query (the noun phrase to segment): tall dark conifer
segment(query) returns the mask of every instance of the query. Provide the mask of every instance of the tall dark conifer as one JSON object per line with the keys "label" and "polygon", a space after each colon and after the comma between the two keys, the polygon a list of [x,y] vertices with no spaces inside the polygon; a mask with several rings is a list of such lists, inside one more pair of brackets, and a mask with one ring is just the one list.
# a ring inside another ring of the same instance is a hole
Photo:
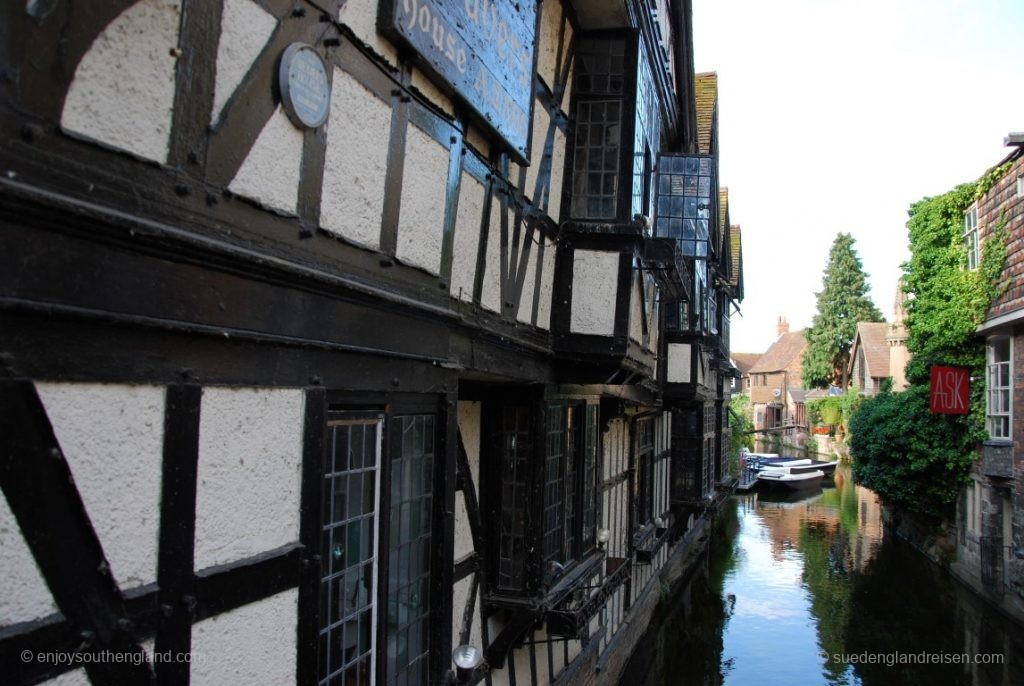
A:
{"label": "tall dark conifer", "polygon": [[858,322],[884,322],[882,314],[867,295],[868,283],[861,261],[854,248],[855,239],[849,234],[839,233],[833,243],[823,277],[823,290],[817,293],[817,312],[810,327],[805,334],[808,342],[802,361],[802,380],[805,388],[838,385],[845,389],[847,382],[846,372]]}

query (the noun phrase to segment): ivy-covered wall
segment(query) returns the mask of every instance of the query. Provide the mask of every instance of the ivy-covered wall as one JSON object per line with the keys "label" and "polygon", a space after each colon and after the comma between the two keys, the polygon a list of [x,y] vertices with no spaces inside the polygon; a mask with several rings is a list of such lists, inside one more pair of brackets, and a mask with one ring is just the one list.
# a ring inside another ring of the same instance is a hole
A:
{"label": "ivy-covered wall", "polygon": [[[964,213],[1007,169],[997,168],[976,182],[961,185],[940,196],[920,200],[911,206],[908,227],[911,257],[903,266],[903,282],[910,299],[907,304],[908,349],[913,357],[907,367],[908,390],[898,394],[887,390],[864,401],[850,421],[851,445],[855,478],[890,502],[916,512],[937,517],[950,514],[952,506],[969,473],[979,441],[984,440],[984,342],[975,332],[984,319],[990,303],[1006,289],[1001,275],[1006,256],[1005,226],[993,225],[987,236],[978,269],[966,269],[966,251],[963,240]],[[929,412],[930,367],[937,364],[967,367],[975,380],[971,389],[970,415],[936,415]]]}

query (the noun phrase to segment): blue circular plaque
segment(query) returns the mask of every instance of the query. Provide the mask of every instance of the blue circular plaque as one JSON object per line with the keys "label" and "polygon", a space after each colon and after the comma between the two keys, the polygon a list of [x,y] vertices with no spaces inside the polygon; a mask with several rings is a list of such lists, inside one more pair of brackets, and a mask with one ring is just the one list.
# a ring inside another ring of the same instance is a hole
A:
{"label": "blue circular plaque", "polygon": [[326,66],[321,56],[312,46],[301,43],[293,43],[287,47],[282,56],[278,73],[279,86],[285,111],[294,124],[301,128],[317,128],[325,122],[329,113],[331,89]]}

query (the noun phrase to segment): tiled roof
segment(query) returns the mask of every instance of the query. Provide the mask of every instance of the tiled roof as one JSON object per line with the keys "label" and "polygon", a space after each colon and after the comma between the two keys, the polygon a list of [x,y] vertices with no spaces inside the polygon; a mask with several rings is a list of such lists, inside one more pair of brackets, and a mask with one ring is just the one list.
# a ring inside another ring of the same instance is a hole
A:
{"label": "tiled roof", "polygon": [[696,73],[694,86],[697,121],[697,134],[698,152],[704,154],[710,154],[715,111],[717,104],[717,72]]}
{"label": "tiled roof", "polygon": [[807,345],[803,330],[784,334],[774,343],[770,347],[750,370],[751,373],[768,373],[785,371],[799,373],[802,366],[802,355]]}
{"label": "tiled roof", "polygon": [[761,358],[762,354],[760,353],[749,353],[733,352],[731,355],[731,359],[734,364],[740,371],[743,376],[746,376],[753,365]]}
{"label": "tiled roof", "polygon": [[857,326],[857,332],[851,350],[851,368],[856,359],[859,347],[863,349],[864,353],[867,376],[873,378],[884,378],[890,376],[890,363],[889,347],[886,341],[888,324],[884,322],[877,323],[859,322]]}
{"label": "tiled roof", "polygon": [[729,201],[728,194],[728,188],[723,186],[719,190],[718,235],[718,244],[717,248],[719,256],[723,254],[724,242],[728,227],[728,205]]}
{"label": "tiled roof", "polygon": [[736,294],[738,298],[742,299],[743,295],[742,288],[742,251],[741,228],[738,224],[730,226],[730,244],[732,265],[731,278],[731,283],[736,290]]}
{"label": "tiled roof", "polygon": [[788,393],[793,403],[805,403],[807,395],[807,391],[802,389],[792,388],[788,388]]}

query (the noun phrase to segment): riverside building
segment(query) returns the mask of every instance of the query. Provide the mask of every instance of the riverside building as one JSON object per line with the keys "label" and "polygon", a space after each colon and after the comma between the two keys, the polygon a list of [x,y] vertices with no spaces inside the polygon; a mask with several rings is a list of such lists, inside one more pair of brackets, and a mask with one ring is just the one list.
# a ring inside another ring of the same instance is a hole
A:
{"label": "riverside building", "polygon": [[[728,487],[729,313],[741,294],[740,264],[718,179],[717,85],[712,75],[693,74],[690,1],[509,0],[87,0],[4,4],[0,12],[0,545],[0,671],[9,684],[524,684],[615,683],[661,593],[698,562],[708,519]],[[20,659],[22,652],[127,655],[124,661]],[[193,661],[130,659],[169,652],[203,656]]]}

